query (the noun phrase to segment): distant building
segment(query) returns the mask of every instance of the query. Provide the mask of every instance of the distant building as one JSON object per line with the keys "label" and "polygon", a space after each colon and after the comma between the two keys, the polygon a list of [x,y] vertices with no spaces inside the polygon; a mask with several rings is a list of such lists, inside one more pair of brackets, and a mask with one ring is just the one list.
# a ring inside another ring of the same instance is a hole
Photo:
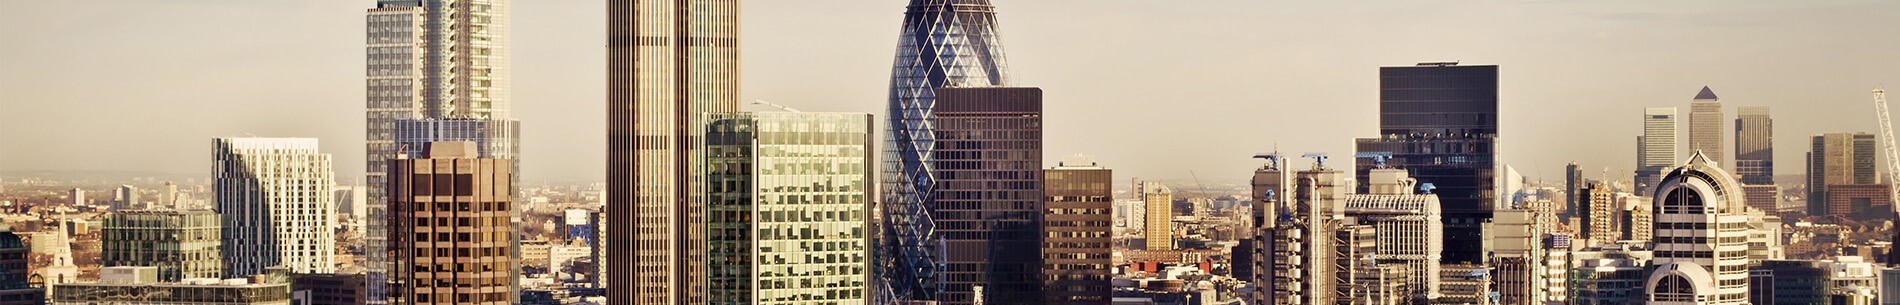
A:
{"label": "distant building", "polygon": [[[1098,304],[1109,301],[1112,296],[1110,281],[1112,242],[1110,223],[1113,198],[1113,170],[1099,166],[1092,157],[1079,155],[1065,158],[1055,167],[1044,169],[1044,199],[1043,230],[1047,235],[1043,246],[1044,304]],[[1244,255],[1240,249],[1236,249],[1236,256]]]}
{"label": "distant building", "polygon": [[19,234],[12,232],[10,227],[0,223],[0,305],[41,305],[46,293],[42,287],[29,284],[31,274],[28,269],[28,254],[30,250]]}
{"label": "distant building", "polygon": [[158,281],[174,282],[189,278],[222,278],[225,274],[222,250],[222,219],[220,215],[204,210],[188,211],[166,210],[123,210],[110,214],[103,222],[101,232],[102,253],[100,258],[103,267],[137,267],[142,266],[157,267]]}
{"label": "distant building", "polygon": [[1606,183],[1596,182],[1591,182],[1579,190],[1577,197],[1581,225],[1581,235],[1586,240],[1585,245],[1594,246],[1612,243],[1620,239],[1620,228],[1619,215],[1623,210],[1622,206],[1615,203],[1616,195]]}
{"label": "distant building", "polygon": [[[1874,135],[1863,133],[1831,133],[1813,136],[1808,157],[1808,214],[1818,216],[1835,215],[1828,204],[1829,192],[1835,185],[1858,184],[1877,184],[1876,151],[1877,147]],[[1846,213],[1852,210],[1841,210]]]}
{"label": "distant building", "polygon": [[1174,246],[1172,226],[1173,218],[1172,204],[1173,200],[1171,188],[1159,181],[1144,181],[1142,195],[1146,203],[1144,217],[1144,234],[1147,250],[1173,250]]}
{"label": "distant building", "polygon": [[[1443,205],[1446,244],[1475,245],[1483,244],[1482,223],[1489,223],[1499,198],[1498,189],[1497,139],[1499,135],[1498,65],[1460,66],[1455,61],[1380,68],[1379,138],[1357,138],[1355,151],[1361,153],[1391,152],[1390,167],[1406,170],[1422,183],[1432,183]],[[1445,263],[1480,263],[1486,250],[1481,247],[1446,248]],[[1362,158],[1356,162],[1355,176],[1362,182],[1376,163]]]}
{"label": "distant building", "polygon": [[84,205],[88,203],[85,197],[86,193],[83,189],[75,188],[71,189],[69,194],[71,201],[71,206],[75,208]]}
{"label": "distant building", "polygon": [[1769,260],[1750,268],[1749,293],[1749,301],[1755,305],[1796,304],[1828,304],[1828,293],[1832,290],[1831,279],[1832,267],[1830,262],[1824,261],[1792,260]]}
{"label": "distant building", "polygon": [[1281,254],[1279,232],[1282,216],[1291,217],[1291,214],[1282,214],[1282,210],[1286,208],[1285,201],[1290,196],[1285,188],[1291,176],[1282,171],[1288,161],[1276,154],[1261,156],[1268,161],[1254,171],[1250,182],[1252,202],[1252,224],[1253,232],[1248,240],[1243,240],[1241,244],[1247,246],[1245,254],[1236,249],[1232,255],[1250,257],[1246,260],[1251,264],[1234,266],[1236,270],[1246,269],[1246,274],[1250,277],[1237,277],[1244,281],[1250,281],[1253,290],[1249,297],[1256,303],[1270,302],[1277,299],[1276,288],[1279,271],[1275,256]]}
{"label": "distant building", "polygon": [[1623,258],[1599,258],[1593,259],[1579,260],[1579,265],[1572,269],[1569,286],[1571,304],[1640,304],[1644,299],[1643,282],[1647,275],[1645,271],[1646,261]]}
{"label": "distant building", "polygon": [[331,156],[318,152],[318,140],[313,138],[216,138],[214,142],[216,210],[223,218],[223,259],[228,277],[242,277],[261,273],[268,266],[284,266],[297,273],[328,273],[334,271],[335,231],[328,223],[334,210],[331,189],[334,185]]}
{"label": "distant building", "polygon": [[[1773,126],[1769,107],[1760,107],[1738,107],[1738,115],[1735,121],[1735,168],[1741,182],[1746,185],[1774,186]],[[1772,207],[1766,211],[1773,211]]]}
{"label": "distant building", "polygon": [[705,146],[707,217],[707,299],[710,304],[760,304],[788,300],[823,300],[840,303],[862,303],[874,296],[866,267],[870,261],[870,222],[873,164],[872,120],[868,114],[761,112],[757,113],[715,113],[706,115]]}
{"label": "distant building", "polygon": [[1741,196],[1723,196],[1740,189],[1741,184],[1715,162],[1698,152],[1691,156],[1688,163],[1669,172],[1658,187],[1656,202],[1654,269],[1644,283],[1649,304],[1746,304],[1748,300],[1748,241],[1750,237],[1748,207]]}
{"label": "distant building", "polygon": [[474,142],[433,142],[421,148],[421,158],[391,159],[387,164],[389,185],[387,211],[393,215],[417,215],[413,217],[390,217],[388,249],[395,260],[389,264],[388,301],[397,304],[511,304],[519,298],[517,279],[520,266],[512,257],[517,251],[511,239],[517,228],[509,219],[515,208],[512,159],[479,158]]}
{"label": "distant building", "polygon": [[1570,218],[1581,213],[1580,204],[1585,201],[1579,198],[1581,188],[1585,187],[1588,182],[1585,178],[1582,168],[1576,162],[1572,161],[1565,168],[1566,180],[1565,199],[1563,200],[1564,208],[1562,214],[1563,218]]}
{"label": "distant building", "polygon": [[1644,109],[1643,132],[1638,138],[1637,158],[1634,193],[1645,196],[1653,196],[1653,190],[1662,177],[1663,171],[1677,165],[1678,147],[1677,119],[1678,109],[1673,107],[1653,107]]}
{"label": "distant building", "polygon": [[1838,215],[1853,219],[1869,219],[1886,220],[1891,218],[1893,213],[1891,195],[1888,184],[1835,184],[1827,186],[1825,201],[1826,215]]}
{"label": "distant building", "polygon": [[367,305],[367,291],[364,274],[293,274],[291,288],[292,292],[293,304],[304,305]]}
{"label": "distant building", "polygon": [[136,187],[129,185],[121,185],[116,191],[116,196],[118,200],[114,202],[110,208],[111,211],[115,211],[134,208],[140,204],[139,191]]}
{"label": "distant building", "polygon": [[[109,267],[102,271],[101,282],[60,284],[52,286],[51,305],[93,305],[98,304],[131,305],[291,305],[289,275],[282,269],[270,274],[262,273],[253,277],[222,280],[214,279],[189,279],[183,282],[158,282],[142,277],[136,272],[116,272],[110,269],[131,268],[137,267]],[[116,278],[114,274],[128,274]]]}
{"label": "distant building", "polygon": [[1699,152],[1708,157],[1719,166],[1727,159],[1724,142],[1725,141],[1723,124],[1725,117],[1719,98],[1705,85],[1692,100],[1689,116],[1688,143],[1691,152]]}
{"label": "distant building", "polygon": [[1779,215],[1779,208],[1782,194],[1780,186],[1774,185],[1751,185],[1744,182],[1743,190],[1746,201],[1750,207],[1764,212],[1769,215]]}

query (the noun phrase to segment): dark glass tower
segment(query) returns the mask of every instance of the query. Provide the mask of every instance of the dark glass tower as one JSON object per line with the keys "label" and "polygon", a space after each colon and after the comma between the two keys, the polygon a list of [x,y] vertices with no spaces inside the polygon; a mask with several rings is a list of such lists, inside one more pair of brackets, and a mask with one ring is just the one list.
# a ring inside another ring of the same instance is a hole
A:
{"label": "dark glass tower", "polygon": [[1041,167],[1041,90],[1037,88],[937,88],[934,159],[931,164],[938,184],[931,196],[934,200],[929,212],[943,247],[942,269],[936,280],[942,287],[935,300],[940,304],[1036,304],[1043,298],[1041,270],[1043,179]]}
{"label": "dark glass tower", "polygon": [[[1393,167],[1407,169],[1412,177],[1432,185],[1443,203],[1446,248],[1443,261],[1447,264],[1480,262],[1484,257],[1482,225],[1491,221],[1493,208],[1497,200],[1495,187],[1498,93],[1498,66],[1460,66],[1455,63],[1423,63],[1410,67],[1381,67],[1380,72],[1380,137],[1357,139],[1357,152],[1390,152],[1393,157],[1387,164]],[[1368,173],[1375,165],[1372,160],[1361,158],[1357,164],[1358,181],[1368,181]]]}
{"label": "dark glass tower", "polygon": [[[1008,77],[993,9],[988,0],[912,0],[907,7],[892,70],[887,119],[887,134],[882,170],[880,243],[876,265],[883,287],[879,292],[884,301],[917,300],[938,300],[938,293],[946,290],[938,275],[945,266],[945,241],[938,230],[940,226],[933,218],[940,184],[935,152],[941,145],[937,140],[937,104],[939,87],[981,87],[1006,85]],[[1025,168],[1031,171],[1040,165]]]}

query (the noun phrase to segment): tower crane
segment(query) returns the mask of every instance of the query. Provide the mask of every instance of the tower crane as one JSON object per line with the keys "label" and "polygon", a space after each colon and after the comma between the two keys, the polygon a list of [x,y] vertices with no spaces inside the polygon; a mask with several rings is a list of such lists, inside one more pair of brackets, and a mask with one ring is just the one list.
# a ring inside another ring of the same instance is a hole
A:
{"label": "tower crane", "polygon": [[768,102],[763,100],[758,100],[756,99],[750,104],[755,105],[764,105],[773,107],[778,108],[784,111],[791,112],[800,112],[802,111],[785,106],[773,103]]}
{"label": "tower crane", "polygon": [[[1900,148],[1896,148],[1895,136],[1893,130],[1887,101],[1882,88],[1874,88],[1873,92],[1875,100],[1876,113],[1879,121],[1882,140],[1885,144],[1885,151],[1889,174],[1890,186],[1889,184],[1890,200],[1900,200],[1900,179],[1895,179],[1892,175],[1900,171]],[[1900,204],[1893,204],[1892,207],[1896,208],[1896,212],[1900,212]]]}

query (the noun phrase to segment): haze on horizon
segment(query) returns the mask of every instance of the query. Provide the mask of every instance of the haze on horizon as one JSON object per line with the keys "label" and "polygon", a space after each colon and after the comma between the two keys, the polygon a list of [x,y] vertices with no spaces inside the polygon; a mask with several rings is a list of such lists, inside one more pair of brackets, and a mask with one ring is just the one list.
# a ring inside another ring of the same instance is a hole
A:
{"label": "haze on horizon", "polygon": [[[1092,154],[1121,179],[1131,177],[1241,179],[1260,163],[1248,156],[1277,148],[1284,153],[1329,152],[1339,160],[1351,155],[1352,138],[1376,136],[1377,67],[1439,61],[1500,66],[1500,160],[1528,176],[1560,181],[1564,164],[1574,160],[1593,170],[1632,171],[1642,107],[1679,107],[1686,115],[1690,98],[1705,84],[1721,97],[1730,131],[1737,106],[1773,106],[1777,174],[1801,174],[1809,134],[1877,131],[1869,89],[1880,84],[1900,88],[1900,1],[1461,1],[1277,2],[1234,0],[1167,2],[1124,0],[996,0],[1004,46],[1016,85],[1045,89],[1046,166],[1069,154]],[[0,170],[119,170],[211,175],[211,137],[318,137],[333,156],[339,184],[361,178],[364,153],[364,13],[375,1],[163,1],[106,0],[82,2],[0,1]],[[761,99],[807,111],[883,113],[904,1],[814,0],[806,1],[747,1],[742,8],[742,100]],[[513,1],[513,113],[522,123],[523,179],[527,182],[604,180],[604,3],[596,0]],[[1723,140],[1733,154],[1732,133]]]}

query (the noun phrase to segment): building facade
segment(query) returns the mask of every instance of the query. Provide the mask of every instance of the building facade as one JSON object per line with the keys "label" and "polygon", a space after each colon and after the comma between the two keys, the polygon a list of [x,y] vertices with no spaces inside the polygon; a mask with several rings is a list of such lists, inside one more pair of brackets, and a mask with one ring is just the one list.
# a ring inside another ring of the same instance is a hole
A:
{"label": "building facade", "polygon": [[1577,197],[1580,201],[1579,208],[1582,238],[1586,241],[1585,245],[1593,246],[1613,243],[1620,239],[1621,228],[1619,218],[1619,214],[1624,210],[1616,200],[1616,195],[1607,183],[1597,182],[1591,182],[1579,190]]}
{"label": "building facade", "polygon": [[1811,149],[1807,157],[1808,187],[1808,214],[1818,216],[1831,215],[1827,200],[1831,189],[1834,185],[1857,184],[1877,184],[1876,154],[1877,144],[1874,135],[1863,133],[1832,133],[1812,136]]}
{"label": "building facade", "polygon": [[216,212],[223,216],[222,248],[226,277],[239,277],[257,274],[272,266],[284,266],[297,273],[329,273],[334,271],[335,229],[329,226],[335,212],[331,189],[334,185],[331,156],[318,152],[318,140],[313,138],[216,138],[214,142],[215,189]]}
{"label": "building facade", "polygon": [[387,301],[394,304],[513,304],[518,298],[518,288],[514,281],[520,268],[512,253],[519,253],[511,239],[518,232],[510,219],[514,208],[513,164],[511,159],[480,158],[474,142],[435,142],[423,147],[422,158],[391,159],[387,172],[390,201],[386,206],[389,235],[387,248],[394,259],[390,262]]}
{"label": "building facade", "polygon": [[1773,124],[1770,114],[1770,107],[1762,106],[1758,107],[1738,107],[1738,115],[1735,121],[1735,171],[1744,185],[1773,186],[1774,182]]}
{"label": "building facade", "polygon": [[1658,187],[1656,202],[1653,270],[1645,283],[1649,304],[1748,304],[1750,217],[1747,212],[1749,208],[1739,192],[1741,184],[1713,160],[1699,153],[1691,156],[1688,163],[1671,171]]}
{"label": "building facade", "polygon": [[997,26],[995,10],[988,0],[911,0],[906,7],[893,66],[887,111],[881,193],[883,230],[877,269],[889,301],[943,300],[936,295],[947,290],[968,291],[945,286],[942,267],[949,264],[938,247],[948,244],[937,230],[946,227],[933,222],[933,207],[937,206],[937,188],[943,185],[936,165],[937,136],[940,88],[998,86],[1009,85],[1008,71]]}
{"label": "building facade", "polygon": [[1347,194],[1343,199],[1344,215],[1356,219],[1357,223],[1375,227],[1376,244],[1375,259],[1379,264],[1397,264],[1405,266],[1407,299],[1418,300],[1438,299],[1440,288],[1440,262],[1445,252],[1443,214],[1439,198],[1434,194],[1414,194],[1419,182],[1409,177],[1405,170],[1383,168],[1373,170],[1367,183],[1370,194]]}
{"label": "building facade", "polygon": [[1638,138],[1636,171],[1635,178],[1634,193],[1648,196],[1652,194],[1655,187],[1662,177],[1662,172],[1677,164],[1678,152],[1678,123],[1677,119],[1678,107],[1652,107],[1644,109],[1643,132]]}
{"label": "building facade", "polygon": [[30,284],[30,276],[28,255],[31,251],[20,235],[12,231],[10,226],[0,225],[0,305],[41,305],[46,294],[42,286]]}
{"label": "building facade", "polygon": [[1056,166],[1043,170],[1044,184],[1043,231],[1047,236],[1042,250],[1045,304],[1098,304],[1111,301],[1112,237],[1111,232],[1113,192],[1113,170],[1097,165],[1092,157],[1078,155],[1066,158]]}
{"label": "building facade", "polygon": [[1042,299],[1041,250],[1042,240],[1042,148],[1041,89],[1008,87],[962,88],[935,88],[933,169],[936,182],[931,197],[935,205],[929,212],[945,254],[945,267],[938,279],[943,288],[936,301],[940,304],[953,304],[1037,302]]}
{"label": "building facade", "polygon": [[366,276],[363,274],[292,274],[291,285],[293,304],[304,305],[364,305],[368,302]]}
{"label": "building facade", "polygon": [[1719,98],[1705,85],[1691,101],[1689,117],[1688,139],[1689,152],[1699,152],[1713,160],[1716,164],[1721,165],[1727,158],[1724,142],[1726,137],[1722,134],[1725,116]]}
{"label": "building facade", "polygon": [[613,255],[606,261],[609,304],[650,304],[705,303],[705,268],[696,268],[706,261],[704,174],[703,114],[738,111],[738,0],[613,0],[606,3],[607,127],[607,212],[610,218],[625,225],[609,225],[605,244]]}
{"label": "building facade", "polygon": [[125,305],[291,305],[289,282],[253,282],[246,279],[234,279],[221,281],[213,279],[196,279],[185,282],[151,282],[135,281],[74,283],[53,285],[50,305],[89,305],[102,304]]}
{"label": "building facade", "polygon": [[101,263],[103,267],[156,267],[159,281],[174,282],[189,278],[223,278],[225,274],[222,250],[222,217],[210,211],[142,210],[124,210],[113,213],[103,221],[101,231]]}
{"label": "building facade", "polygon": [[1145,241],[1145,249],[1165,251],[1174,250],[1174,240],[1172,227],[1173,219],[1173,202],[1172,189],[1159,181],[1145,181],[1141,183],[1143,190],[1141,194],[1145,203],[1143,236]]}
{"label": "building facade", "polygon": [[[1380,67],[1380,138],[1358,138],[1355,151],[1362,153],[1392,153],[1389,166],[1406,170],[1422,183],[1432,183],[1443,205],[1447,244],[1482,245],[1482,223],[1490,222],[1492,211],[1498,200],[1496,188],[1498,166],[1496,162],[1498,127],[1498,65],[1461,66],[1456,63],[1421,63],[1414,67]],[[1447,248],[1444,258],[1446,263],[1477,263],[1484,259],[1482,247]],[[1357,177],[1363,182],[1376,163],[1362,158],[1357,163]]]}
{"label": "building facade", "polygon": [[709,277],[708,304],[806,304],[813,303],[862,304],[871,298],[869,269],[873,174],[873,122],[869,114],[763,112],[706,114],[706,142],[708,262],[703,265]]}

